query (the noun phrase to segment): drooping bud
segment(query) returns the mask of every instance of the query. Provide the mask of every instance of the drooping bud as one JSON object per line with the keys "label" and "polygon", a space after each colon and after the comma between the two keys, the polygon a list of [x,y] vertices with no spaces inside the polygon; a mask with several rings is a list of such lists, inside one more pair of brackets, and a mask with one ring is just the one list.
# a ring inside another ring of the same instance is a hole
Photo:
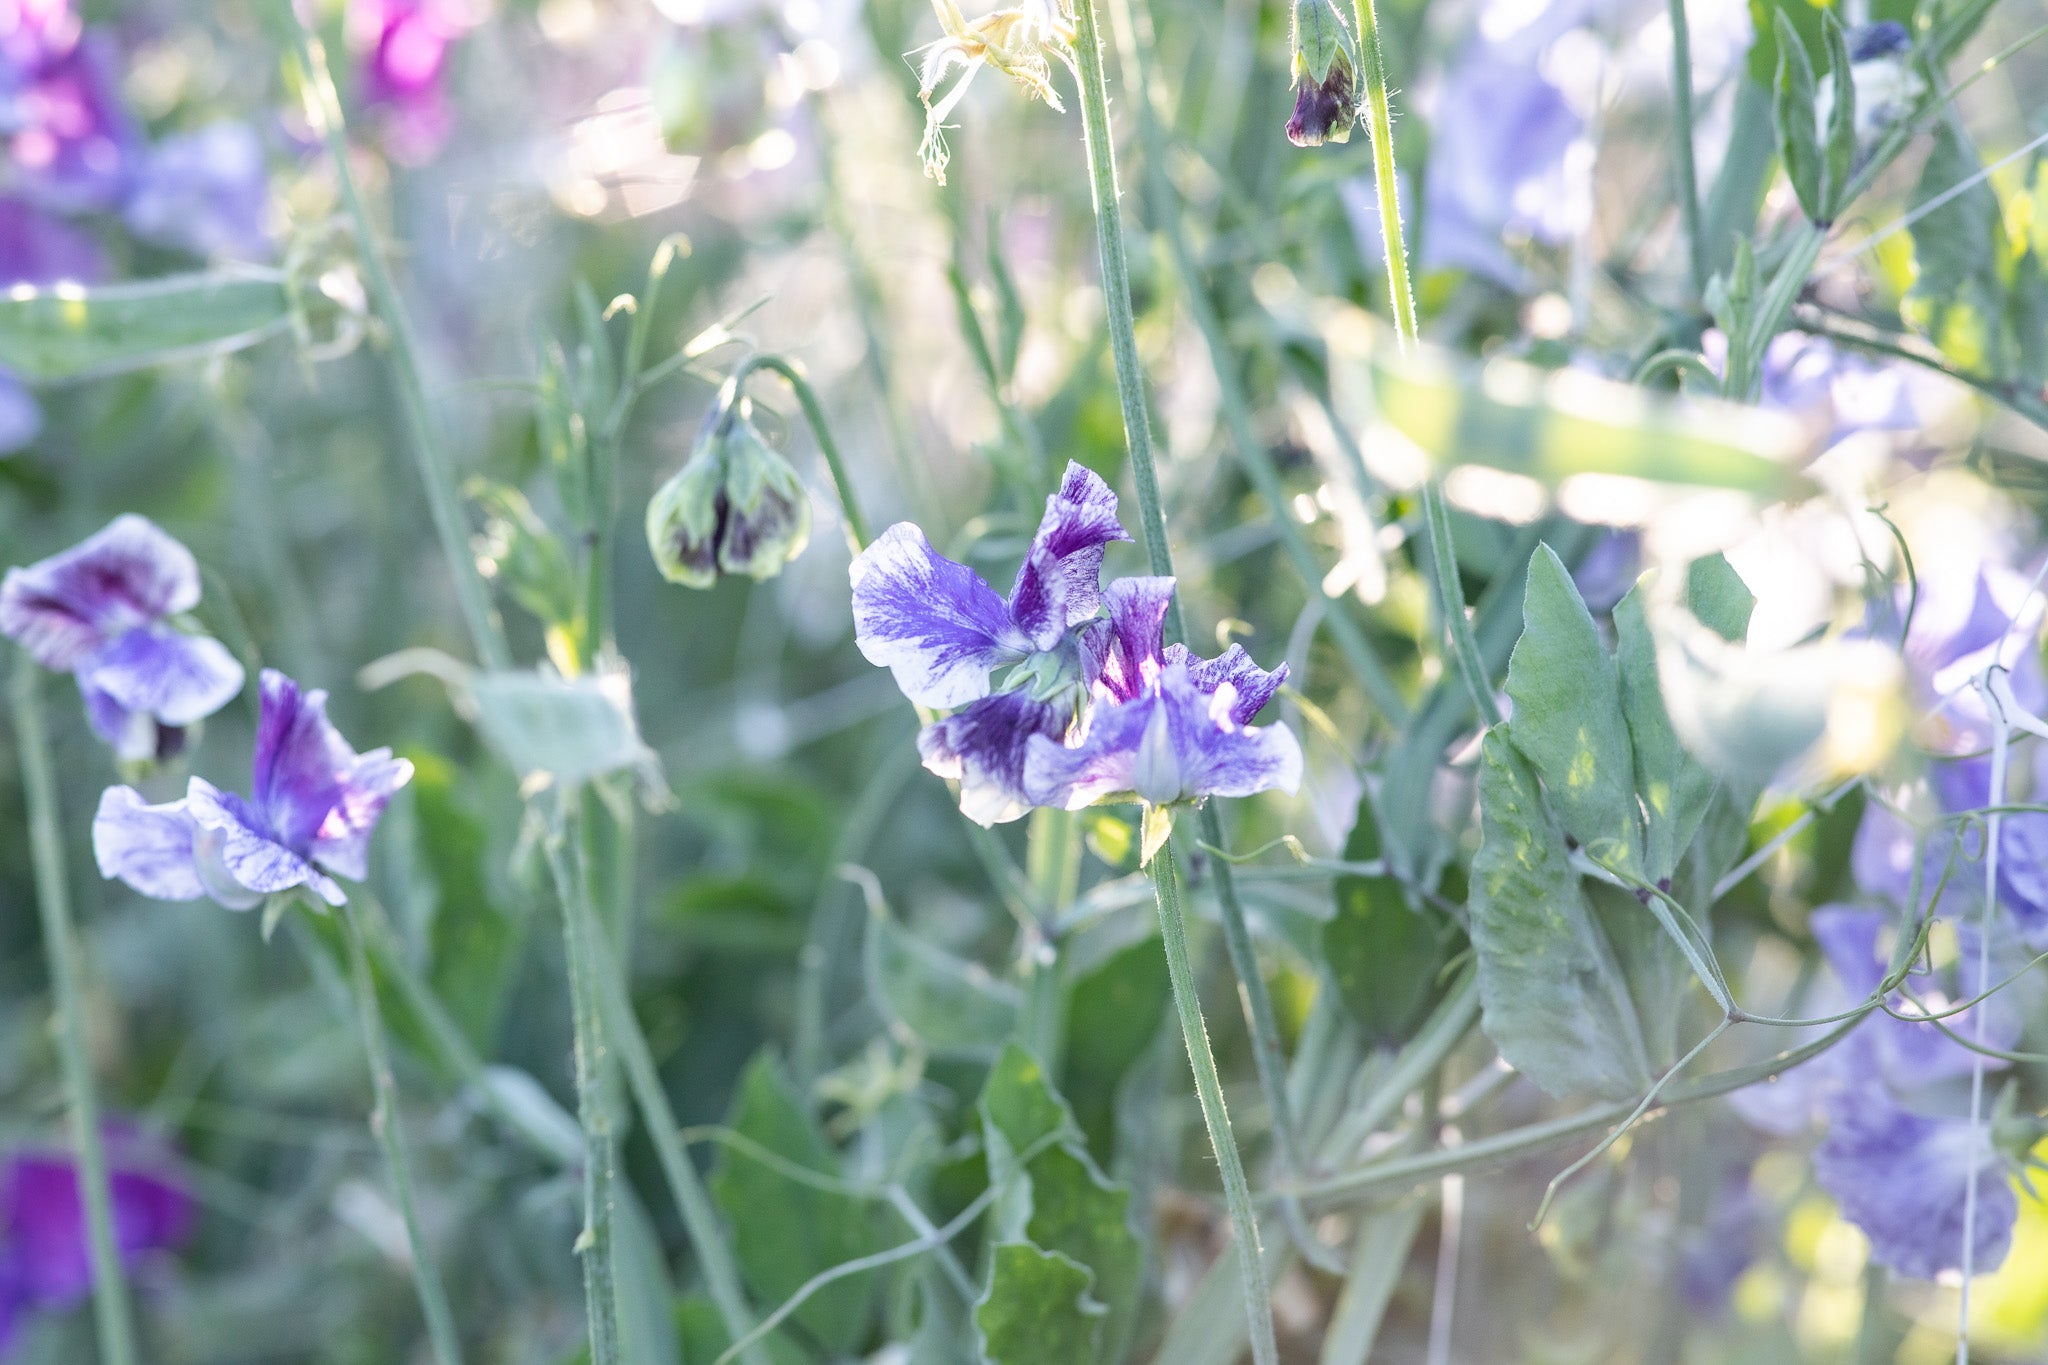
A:
{"label": "drooping bud", "polygon": [[792,466],[767,443],[736,402],[716,409],[698,438],[684,467],[655,493],[647,508],[646,527],[650,550],[663,577],[686,586],[708,589],[723,575],[745,575],[759,580],[774,577],[806,547],[812,517],[807,493]]}
{"label": "drooping bud", "polygon": [[1348,140],[1357,115],[1355,84],[1356,63],[1354,38],[1334,0],[1295,0],[1293,11],[1293,41],[1292,72],[1296,90],[1296,105],[1285,131],[1292,144],[1303,148]]}

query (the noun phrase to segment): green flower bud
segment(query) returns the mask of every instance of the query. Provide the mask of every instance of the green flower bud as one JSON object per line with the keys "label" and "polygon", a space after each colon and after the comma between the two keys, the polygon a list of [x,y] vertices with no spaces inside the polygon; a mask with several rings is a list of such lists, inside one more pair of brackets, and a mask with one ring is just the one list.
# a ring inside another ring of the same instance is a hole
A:
{"label": "green flower bud", "polygon": [[794,469],[763,438],[756,427],[734,405],[715,412],[699,436],[684,467],[657,491],[648,504],[646,526],[649,548],[664,578],[692,587],[709,588],[723,575],[745,575],[759,580],[774,577],[806,547],[811,515],[808,495]]}
{"label": "green flower bud", "polygon": [[1286,135],[1295,146],[1307,147],[1348,140],[1357,115],[1355,84],[1356,59],[1352,34],[1334,0],[1294,0],[1292,72],[1298,98],[1294,112],[1286,126]]}

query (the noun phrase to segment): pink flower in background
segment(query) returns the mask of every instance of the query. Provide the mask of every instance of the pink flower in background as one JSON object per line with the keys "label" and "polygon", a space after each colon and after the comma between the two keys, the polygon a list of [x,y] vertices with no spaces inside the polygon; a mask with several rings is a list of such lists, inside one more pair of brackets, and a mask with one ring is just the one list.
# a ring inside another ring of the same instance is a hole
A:
{"label": "pink flower in background", "polygon": [[351,0],[348,19],[351,46],[357,54],[357,81],[364,103],[382,115],[390,151],[401,160],[418,163],[431,159],[445,143],[454,126],[455,114],[445,86],[449,47],[471,26],[465,8],[448,0]]}

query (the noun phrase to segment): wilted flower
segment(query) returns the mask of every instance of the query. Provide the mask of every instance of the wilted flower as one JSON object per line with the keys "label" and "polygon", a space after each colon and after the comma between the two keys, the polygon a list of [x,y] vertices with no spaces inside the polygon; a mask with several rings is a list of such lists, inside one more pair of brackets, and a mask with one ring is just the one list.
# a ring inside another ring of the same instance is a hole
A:
{"label": "wilted flower", "polygon": [[[1925,83],[1911,65],[1911,38],[1904,25],[1890,20],[1854,26],[1846,34],[1855,104],[1855,137],[1859,163],[1889,127],[1908,114],[1926,90]],[[1816,93],[1816,127],[1826,130],[1833,107],[1833,83],[1822,80]]]}
{"label": "wilted flower", "polygon": [[1147,862],[1171,830],[1171,809],[1213,796],[1244,796],[1275,787],[1290,792],[1299,788],[1303,760],[1298,741],[1285,725],[1254,727],[1249,724],[1286,678],[1287,668],[1261,671],[1238,645],[1215,660],[1199,660],[1178,644],[1161,650],[1163,622],[1174,579],[1136,576],[1115,582],[1103,595],[1111,623],[1111,640],[1096,687],[1098,702],[1072,746],[1038,735],[1028,741],[1024,786],[1036,803],[1075,809],[1102,802],[1141,802],[1148,814],[1143,856]]}
{"label": "wilted flower", "polygon": [[[93,1278],[80,1185],[75,1165],[69,1154],[48,1150],[22,1150],[0,1162],[0,1354],[7,1350],[14,1334],[33,1314],[66,1312],[84,1301],[91,1292]],[[115,1130],[108,1134],[113,1235],[117,1254],[124,1267],[134,1267],[150,1254],[174,1248],[186,1238],[193,1222],[194,1208],[187,1192],[164,1173],[161,1158],[132,1136]]]}
{"label": "wilted flower", "polygon": [[196,607],[201,591],[197,565],[189,550],[145,518],[128,513],[77,546],[25,568],[11,569],[0,583],[0,631],[19,642],[42,667],[75,674],[93,728],[124,760],[142,760],[174,754],[182,744],[182,730],[216,711],[241,690],[244,668],[220,642],[182,630],[174,620]]}
{"label": "wilted flower", "polygon": [[[2009,1050],[2018,1039],[2018,1020],[1994,998],[1936,1023],[1909,1017],[1922,1007],[1939,1013],[1951,1004],[1935,972],[1914,969],[1903,979],[1917,1006],[1896,993],[1889,1003],[1909,1018],[1873,1012],[1843,1043],[1768,1085],[1752,1086],[1730,1098],[1744,1118],[1765,1131],[1792,1135],[1821,1117],[1828,1129],[1814,1156],[1816,1177],[1848,1218],[1869,1236],[1873,1258],[1900,1274],[1927,1280],[1960,1264],[1965,1201],[1976,1186],[1973,1265],[1980,1271],[1994,1269],[2006,1253],[2018,1207],[1988,1125],[1954,1114],[1941,1083],[1969,1075],[1973,1067],[2004,1068],[2004,1060],[1979,1054],[1941,1031],[1981,1038],[1986,1047]],[[1883,983],[1890,957],[1885,935],[1895,922],[1884,912],[1833,904],[1815,910],[1809,924],[1835,977],[1835,988],[1815,1003],[1835,1009],[1869,997]],[[1962,995],[1966,998],[1984,988],[1974,973],[1975,939],[1968,927],[1959,926]],[[1979,1009],[1988,1012],[1980,1025],[1970,1018]]]}
{"label": "wilted flower", "polygon": [[269,186],[261,141],[246,123],[223,122],[162,139],[144,155],[122,214],[136,236],[208,259],[265,260],[273,253],[264,221]]}
{"label": "wilted flower", "polygon": [[[857,643],[870,663],[891,668],[900,689],[921,706],[967,708],[928,727],[918,741],[927,769],[962,782],[962,807],[985,825],[1016,818],[1032,804],[1023,785],[1027,741],[1034,735],[1064,735],[1094,680],[1103,649],[1101,625],[1093,625],[1101,602],[1100,569],[1106,544],[1131,539],[1116,516],[1116,495],[1098,476],[1077,463],[1069,463],[1060,489],[1052,496],[1007,600],[970,569],[935,552],[920,529],[908,522],[892,525],[850,565]],[[1010,669],[993,697],[996,670]]]}
{"label": "wilted flower", "polygon": [[732,401],[714,409],[682,469],[653,494],[646,512],[646,534],[656,565],[667,580],[698,588],[712,587],[721,575],[745,575],[759,580],[774,577],[806,547],[812,518],[808,495],[797,473]]}
{"label": "wilted flower", "polygon": [[[968,23],[955,0],[932,0],[945,36],[922,49],[920,97],[926,108],[926,124],[920,148],[926,174],[943,186],[949,155],[944,138],[945,120],[964,96],[976,72],[985,64],[1002,72],[1058,112],[1063,107],[1051,82],[1052,58],[1075,70],[1072,53],[1075,31],[1070,0],[1027,0]],[[935,104],[933,98],[949,73],[958,68],[964,74]]]}
{"label": "wilted flower", "polygon": [[389,798],[412,778],[412,764],[382,748],[358,755],[325,716],[325,691],[302,692],[293,680],[272,669],[260,675],[261,709],[254,756],[253,800],[246,800],[193,776],[183,800],[151,807],[129,786],[112,787],[104,793],[93,825],[94,850],[101,873],[158,900],[194,900],[206,895],[229,909],[250,909],[269,895],[303,886],[333,906],[345,903],[346,895],[327,872],[358,881],[367,875],[367,844]]}
{"label": "wilted flower", "polygon": [[1290,142],[1302,148],[1347,141],[1356,119],[1354,38],[1334,0],[1296,0],[1293,9],[1292,76],[1296,91],[1296,107],[1285,128]]}

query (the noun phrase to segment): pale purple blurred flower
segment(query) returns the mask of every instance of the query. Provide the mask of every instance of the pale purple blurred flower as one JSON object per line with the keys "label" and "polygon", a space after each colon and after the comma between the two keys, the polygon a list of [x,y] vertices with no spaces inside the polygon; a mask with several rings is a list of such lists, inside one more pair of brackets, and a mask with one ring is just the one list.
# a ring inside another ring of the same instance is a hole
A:
{"label": "pale purple blurred flower", "polygon": [[111,210],[117,207],[131,183],[135,159],[143,147],[141,132],[121,99],[113,54],[96,33],[78,34],[74,26],[53,24],[40,31],[48,42],[37,42],[35,31],[17,28],[17,41],[0,47],[7,74],[0,78],[0,128],[8,143],[8,189],[48,208],[69,213]]}
{"label": "pale purple blurred flower", "polygon": [[[91,1293],[93,1275],[77,1172],[70,1154],[51,1150],[22,1150],[0,1161],[0,1352],[7,1351],[13,1333],[33,1314],[66,1312],[80,1305]],[[108,1132],[112,1218],[117,1255],[125,1268],[134,1268],[150,1255],[175,1248],[186,1239],[195,1217],[191,1197],[168,1173],[163,1155],[132,1135],[118,1130]]]}
{"label": "pale purple blurred flower", "polygon": [[264,222],[268,196],[268,180],[263,147],[255,131],[243,122],[221,122],[162,139],[144,154],[122,213],[128,226],[140,238],[208,259],[269,260],[274,248]]}
{"label": "pale purple blurred flower", "polygon": [[217,640],[179,630],[173,619],[191,611],[200,601],[200,572],[189,550],[145,518],[127,513],[75,547],[27,567],[11,569],[0,583],[0,632],[18,641],[43,668],[75,674],[93,728],[123,759],[140,760],[169,755],[181,746],[183,729],[214,713],[242,689],[243,667]]}
{"label": "pale purple blurred flower", "polygon": [[[1824,432],[1828,446],[1860,432],[1908,432],[1921,429],[1946,403],[1950,392],[1944,381],[1904,362],[1880,362],[1837,346],[1827,338],[1782,331],[1767,346],[1760,370],[1759,405],[1802,418]],[[1710,368],[1720,373],[1725,367],[1726,337],[1717,329],[1710,329],[1702,339],[1702,353]]]}
{"label": "pale purple blurred flower", "polygon": [[345,903],[346,895],[328,872],[359,882],[367,876],[368,841],[390,797],[412,778],[412,764],[382,748],[358,755],[325,716],[325,691],[302,692],[294,681],[273,669],[260,675],[261,710],[254,756],[253,801],[192,777],[184,800],[151,807],[129,786],[110,787],[103,795],[93,826],[94,851],[101,873],[157,900],[194,900],[206,895],[229,909],[250,909],[269,895],[303,886],[333,906]]}

